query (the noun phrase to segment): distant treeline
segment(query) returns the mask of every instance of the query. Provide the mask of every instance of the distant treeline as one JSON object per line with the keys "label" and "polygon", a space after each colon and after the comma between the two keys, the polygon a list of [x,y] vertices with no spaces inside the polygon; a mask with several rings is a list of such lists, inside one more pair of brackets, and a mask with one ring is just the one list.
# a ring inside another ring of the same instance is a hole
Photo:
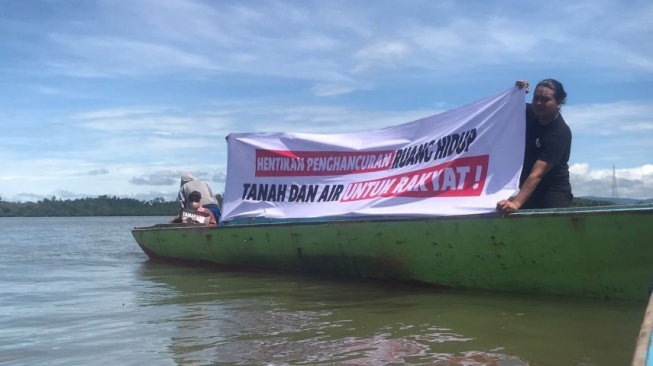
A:
{"label": "distant treeline", "polygon": [[[64,200],[53,197],[34,202],[7,202],[0,200],[0,217],[44,217],[93,216],[175,216],[180,208],[178,201],[166,201],[162,198],[156,198],[149,201],[143,201],[131,198],[123,198],[103,195],[96,198],[83,198],[71,200]],[[574,198],[572,205],[578,207],[614,205],[606,201],[598,201],[579,198]],[[217,194],[218,203],[222,205],[222,196]]]}
{"label": "distant treeline", "polygon": [[576,197],[574,197],[572,201],[572,206],[575,207],[581,207],[600,206],[604,206],[615,205],[615,203],[607,201],[595,200],[587,199]]}
{"label": "distant treeline", "polygon": [[[88,216],[175,216],[180,208],[179,201],[166,201],[160,197],[147,201],[143,201],[131,198],[123,198],[112,196],[103,195],[96,198],[83,198],[71,200],[64,200],[54,197],[45,199],[35,202],[8,202],[0,200],[0,217],[49,217]],[[222,203],[222,197],[218,195],[218,202]]]}

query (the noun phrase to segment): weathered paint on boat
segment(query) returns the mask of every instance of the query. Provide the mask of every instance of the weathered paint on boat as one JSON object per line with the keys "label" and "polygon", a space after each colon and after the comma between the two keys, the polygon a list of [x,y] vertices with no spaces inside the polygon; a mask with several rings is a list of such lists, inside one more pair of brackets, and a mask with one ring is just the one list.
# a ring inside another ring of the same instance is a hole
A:
{"label": "weathered paint on boat", "polygon": [[469,216],[382,220],[354,220],[342,221],[237,225],[214,228],[165,225],[133,229],[133,235],[140,246],[151,258],[209,262],[226,268],[259,269],[320,273],[376,279],[422,282],[445,286],[515,292],[646,300],[649,283],[653,277],[653,205],[635,205],[623,207],[561,209],[523,212],[504,217],[493,214]]}
{"label": "weathered paint on boat", "polygon": [[649,298],[649,302],[645,312],[644,319],[642,323],[639,336],[637,342],[635,353],[633,359],[632,366],[653,366],[653,346],[652,342],[653,320],[653,295]]}

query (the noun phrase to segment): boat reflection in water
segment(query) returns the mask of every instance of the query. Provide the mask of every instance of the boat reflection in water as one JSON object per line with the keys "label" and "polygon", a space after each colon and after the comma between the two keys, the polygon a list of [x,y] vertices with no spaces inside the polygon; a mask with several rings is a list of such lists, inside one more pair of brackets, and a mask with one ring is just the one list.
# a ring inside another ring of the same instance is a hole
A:
{"label": "boat reflection in water", "polygon": [[137,275],[146,288],[140,295],[139,303],[160,315],[153,318],[161,337],[172,357],[179,365],[224,363],[241,364],[307,365],[322,364],[367,365],[404,364],[441,365],[496,365],[501,366],[582,364],[605,365],[626,364],[632,355],[632,336],[639,326],[642,304],[616,301],[600,302],[585,299],[545,298],[486,293],[476,293],[356,280],[329,279],[272,273],[219,272],[209,268],[176,266],[145,262]]}

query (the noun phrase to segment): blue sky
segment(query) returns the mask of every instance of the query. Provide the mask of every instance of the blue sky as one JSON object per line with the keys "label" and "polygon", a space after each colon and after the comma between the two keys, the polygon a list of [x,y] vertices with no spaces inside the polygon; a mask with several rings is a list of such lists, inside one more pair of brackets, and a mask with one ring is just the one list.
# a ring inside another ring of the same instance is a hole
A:
{"label": "blue sky", "polygon": [[557,78],[570,94],[562,113],[574,133],[570,165],[575,196],[612,196],[612,165],[616,167],[619,197],[653,198],[653,1],[636,0],[627,2],[610,0],[526,2],[522,1],[342,0],[302,1],[82,0],[0,1],[0,195],[5,200],[36,200],[54,195],[64,199],[105,194],[140,198],[175,197],[182,171],[190,171],[209,182],[216,192],[223,192],[226,169],[226,135],[231,132],[349,132],[399,124],[455,108],[498,93],[512,86],[517,79],[528,79],[532,85],[545,78]]}

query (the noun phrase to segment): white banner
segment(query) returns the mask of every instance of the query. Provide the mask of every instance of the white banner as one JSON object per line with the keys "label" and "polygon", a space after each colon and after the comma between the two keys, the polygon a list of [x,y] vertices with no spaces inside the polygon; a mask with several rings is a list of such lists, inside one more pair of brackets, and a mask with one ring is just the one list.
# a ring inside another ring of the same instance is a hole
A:
{"label": "white banner", "polygon": [[497,95],[460,108],[405,124],[376,130],[342,134],[271,133],[235,133],[228,136],[228,166],[222,218],[225,222],[237,218],[263,217],[268,218],[312,218],[328,216],[425,216],[475,214],[494,211],[497,202],[510,196],[517,188],[523,159],[525,126],[525,92],[515,87]]}

